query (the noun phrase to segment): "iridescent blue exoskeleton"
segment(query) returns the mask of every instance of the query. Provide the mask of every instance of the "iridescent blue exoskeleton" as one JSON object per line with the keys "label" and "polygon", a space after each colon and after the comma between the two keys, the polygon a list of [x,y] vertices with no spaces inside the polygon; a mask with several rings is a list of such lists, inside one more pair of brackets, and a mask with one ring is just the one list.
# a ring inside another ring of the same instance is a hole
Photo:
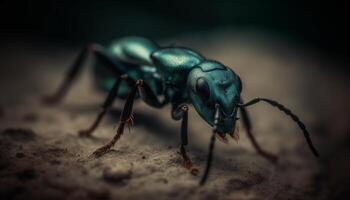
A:
{"label": "iridescent blue exoskeleton", "polygon": [[181,143],[180,150],[186,168],[190,169],[192,173],[197,173],[196,169],[187,155],[185,147],[188,143],[187,134],[188,104],[192,104],[201,117],[213,128],[206,168],[200,183],[204,184],[209,173],[216,137],[225,143],[227,134],[238,140],[235,130],[238,109],[240,110],[242,121],[247,131],[248,137],[259,154],[275,163],[277,157],[262,150],[251,133],[251,124],[245,107],[262,101],[276,107],[292,118],[300,127],[312,152],[317,156],[319,156],[311,141],[304,124],[291,111],[275,101],[264,98],[256,98],[244,104],[241,99],[242,83],[238,75],[231,69],[216,61],[209,60],[196,52],[187,48],[173,47],[161,47],[151,40],[141,37],[126,37],[113,42],[106,48],[96,44],[87,46],[80,54],[69,71],[58,91],[53,95],[45,98],[45,102],[50,103],[59,102],[81,70],[84,61],[89,53],[95,57],[94,73],[97,85],[101,89],[108,91],[108,95],[96,119],[89,128],[80,132],[80,136],[90,136],[97,127],[103,117],[110,109],[114,100],[118,97],[126,100],[121,116],[117,132],[113,139],[108,143],[95,151],[93,155],[100,156],[107,152],[117,141],[123,133],[125,125],[130,125],[132,121],[132,111],[134,99],[139,97],[147,104],[153,107],[160,108],[168,103],[172,104],[172,119],[181,120]]}

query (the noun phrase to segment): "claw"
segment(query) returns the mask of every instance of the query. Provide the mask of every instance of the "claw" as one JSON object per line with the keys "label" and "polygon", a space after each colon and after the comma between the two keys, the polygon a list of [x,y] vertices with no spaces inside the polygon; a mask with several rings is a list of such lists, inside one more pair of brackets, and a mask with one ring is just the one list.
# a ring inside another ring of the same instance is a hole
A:
{"label": "claw", "polygon": [[108,145],[104,145],[106,146],[103,146],[94,151],[92,155],[96,157],[100,157],[106,153],[107,153],[107,152],[110,148],[110,146]]}
{"label": "claw", "polygon": [[197,166],[193,164],[190,160],[186,160],[185,162],[184,160],[184,167],[189,170],[192,175],[196,176],[198,174],[199,170]]}
{"label": "claw", "polygon": [[78,133],[80,137],[91,137],[91,131],[87,130],[80,130]]}
{"label": "claw", "polygon": [[190,169],[189,169],[192,175],[196,176],[199,172],[199,170],[197,166],[193,165],[192,165]]}

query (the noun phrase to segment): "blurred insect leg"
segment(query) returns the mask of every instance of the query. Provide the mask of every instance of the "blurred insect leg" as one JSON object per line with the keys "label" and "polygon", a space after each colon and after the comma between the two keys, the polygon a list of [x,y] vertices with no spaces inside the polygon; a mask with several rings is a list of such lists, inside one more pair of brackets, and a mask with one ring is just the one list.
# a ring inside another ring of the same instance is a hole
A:
{"label": "blurred insect leg", "polygon": [[104,103],[101,110],[98,115],[97,115],[95,120],[92,124],[88,129],[79,131],[79,135],[84,137],[88,137],[92,135],[93,132],[98,126],[105,115],[110,109],[114,101],[117,97],[119,88],[121,81],[129,79],[127,75],[123,75],[118,78],[117,78]]}
{"label": "blurred insect leg", "polygon": [[125,125],[129,125],[132,124],[132,112],[134,100],[135,97],[139,86],[142,85],[143,81],[141,80],[136,81],[136,82],[128,96],[123,109],[121,116],[120,123],[118,127],[116,135],[114,136],[112,140],[105,145],[99,148],[95,151],[93,153],[94,156],[99,157],[103,155],[110,150],[120,138],[123,135],[124,131]]}
{"label": "blurred insect leg", "polygon": [[188,145],[188,106],[183,104],[178,106],[174,109],[174,107],[173,106],[172,114],[172,118],[175,120],[180,120],[181,118],[181,140],[180,153],[184,161],[184,166],[191,171],[192,174],[195,175],[198,173],[198,169],[192,162],[187,154],[185,146]]}
{"label": "blurred insect leg", "polygon": [[84,62],[88,56],[89,48],[85,47],[79,54],[78,56],[72,65],[68,70],[65,76],[63,81],[59,87],[53,95],[47,96],[43,98],[44,103],[51,104],[59,103],[60,102],[67,92],[72,83],[76,78],[79,73],[80,72]]}
{"label": "blurred insect leg", "polygon": [[248,137],[250,140],[253,146],[257,152],[259,154],[263,157],[272,162],[272,163],[276,163],[278,159],[278,157],[265,151],[260,147],[251,131],[251,122],[248,114],[245,108],[244,107],[240,107],[241,115],[244,126],[245,126]]}
{"label": "blurred insect leg", "polygon": [[81,71],[85,60],[86,60],[90,52],[102,63],[103,63],[102,67],[107,67],[111,72],[112,73],[118,77],[122,74],[118,72],[116,67],[113,67],[116,65],[108,56],[106,52],[103,47],[97,44],[93,44],[86,47],[81,51],[76,59],[72,65],[68,70],[62,82],[59,87],[54,94],[47,96],[43,98],[43,102],[49,104],[55,104],[61,102],[64,97]]}

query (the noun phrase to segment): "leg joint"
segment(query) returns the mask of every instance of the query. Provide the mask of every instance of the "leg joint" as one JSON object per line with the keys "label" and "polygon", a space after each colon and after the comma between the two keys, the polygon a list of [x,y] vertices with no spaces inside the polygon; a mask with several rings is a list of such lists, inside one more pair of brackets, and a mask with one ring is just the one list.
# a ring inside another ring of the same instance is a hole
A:
{"label": "leg joint", "polygon": [[183,105],[181,108],[183,112],[187,112],[188,110],[188,106],[187,105]]}
{"label": "leg joint", "polygon": [[138,86],[142,86],[144,82],[142,79],[140,79],[136,81],[136,85]]}

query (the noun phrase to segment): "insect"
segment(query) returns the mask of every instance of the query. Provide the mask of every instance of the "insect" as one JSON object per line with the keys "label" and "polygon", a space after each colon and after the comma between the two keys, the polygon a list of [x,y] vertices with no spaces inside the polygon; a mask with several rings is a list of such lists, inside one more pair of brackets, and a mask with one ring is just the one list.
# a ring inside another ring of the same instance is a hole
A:
{"label": "insect", "polygon": [[94,151],[93,156],[100,157],[113,147],[123,134],[125,126],[130,126],[133,122],[133,115],[132,115],[134,99],[140,98],[148,105],[157,108],[161,108],[169,102],[172,106],[171,116],[175,120],[181,120],[181,127],[180,136],[181,140],[180,151],[184,162],[184,166],[192,172],[197,173],[197,169],[187,154],[186,147],[188,143],[188,116],[189,104],[193,105],[198,114],[213,128],[209,146],[205,171],[200,181],[200,186],[206,182],[211,167],[214,147],[217,138],[223,142],[227,141],[227,134],[237,140],[238,136],[235,131],[238,109],[241,114],[241,118],[248,136],[253,146],[260,155],[272,162],[276,162],[278,157],[263,150],[256,141],[251,131],[251,123],[246,108],[259,102],[264,102],[276,107],[294,120],[302,131],[313,154],[318,157],[318,153],[313,145],[306,127],[295,114],[278,102],[265,98],[256,98],[246,103],[241,99],[242,84],[241,80],[235,72],[217,61],[209,60],[191,49],[179,47],[161,47],[151,40],[141,37],[125,37],[113,42],[106,48],[97,44],[89,45],[82,50],[69,70],[57,91],[43,100],[47,103],[57,103],[61,101],[83,67],[83,63],[90,53],[95,58],[94,75],[97,86],[108,93],[101,110],[90,127],[78,133],[82,136],[90,136],[97,127],[106,113],[110,110],[113,103],[116,98],[126,99],[120,118],[120,122],[115,135],[108,143]]}

